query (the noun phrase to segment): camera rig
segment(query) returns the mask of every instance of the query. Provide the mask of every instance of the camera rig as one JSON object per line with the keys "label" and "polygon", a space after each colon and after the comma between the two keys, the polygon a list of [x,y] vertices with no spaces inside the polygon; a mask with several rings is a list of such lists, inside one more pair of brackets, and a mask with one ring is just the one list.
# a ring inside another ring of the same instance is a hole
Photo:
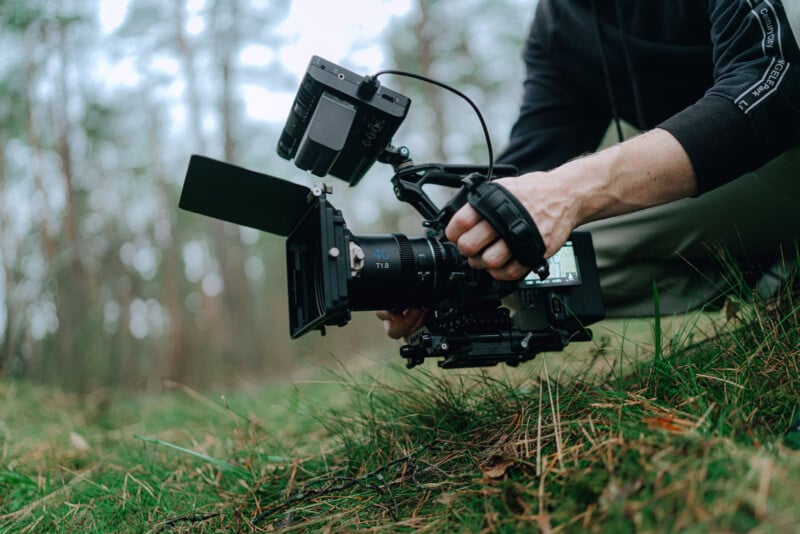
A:
{"label": "camera rig", "polygon": [[[322,182],[311,188],[198,155],[191,158],[179,204],[182,208],[286,237],[286,261],[291,338],[297,338],[310,331],[348,324],[352,311],[427,307],[425,325],[409,337],[399,351],[409,368],[422,364],[427,357],[442,358],[438,363],[443,368],[488,366],[503,362],[515,366],[544,351],[560,351],[571,341],[591,340],[589,325],[605,317],[591,237],[589,233],[573,232],[565,246],[549,260],[544,260],[544,245],[532,218],[515,197],[490,179],[518,174],[512,165],[488,165],[414,164],[406,147],[393,147],[391,138],[408,112],[410,99],[377,83],[377,75],[363,77],[314,55],[310,63],[278,143],[278,154],[318,176],[333,175],[355,185],[376,161],[391,165],[394,171],[391,181],[396,198],[411,205],[423,218],[425,237],[409,237],[403,234],[355,235],[349,231],[342,213],[328,200],[333,190]],[[519,261],[533,270],[521,281],[503,282],[491,278],[485,271],[472,269],[443,233],[451,216],[468,202],[495,228]],[[456,189],[455,195],[442,209],[422,189],[430,184]],[[513,298],[514,313],[503,302]]]}

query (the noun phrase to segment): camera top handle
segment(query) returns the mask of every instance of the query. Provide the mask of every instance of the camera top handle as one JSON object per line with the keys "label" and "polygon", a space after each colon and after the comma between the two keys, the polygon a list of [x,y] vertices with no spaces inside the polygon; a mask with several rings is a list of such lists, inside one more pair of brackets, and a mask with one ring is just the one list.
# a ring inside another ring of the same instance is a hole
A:
{"label": "camera top handle", "polygon": [[[420,213],[425,220],[424,225],[436,231],[443,231],[447,223],[455,210],[449,211],[450,202],[444,209],[437,207],[423,190],[425,185],[436,185],[457,188],[463,187],[463,177],[477,172],[486,171],[486,167],[470,165],[447,165],[432,163],[431,164],[413,165],[399,170],[391,179],[397,200],[408,203]],[[504,172],[503,176],[513,176],[517,174],[516,167],[508,165],[495,165],[495,171]]]}
{"label": "camera top handle", "polygon": [[[487,179],[488,168],[484,166],[430,164],[414,165],[406,147],[396,148],[390,145],[379,158],[379,161],[391,164],[395,171],[392,181],[395,195],[399,200],[410,204],[423,216],[425,225],[441,238],[447,224],[455,212],[468,202],[481,216],[485,218],[504,240],[521,263],[530,267],[543,280],[549,275],[548,262],[544,259],[545,247],[541,234],[526,209],[509,191]],[[437,185],[460,189],[454,197],[442,208],[437,207],[423,190],[424,185]],[[518,169],[512,165],[494,165],[494,177],[518,176]]]}
{"label": "camera top handle", "polygon": [[[442,234],[452,214],[466,201],[465,193],[461,192],[443,208],[439,208],[428,196],[422,188],[427,185],[437,185],[456,189],[464,186],[463,179],[470,174],[479,173],[485,176],[488,171],[488,166],[465,164],[448,164],[432,163],[415,165],[410,156],[409,150],[405,146],[397,147],[390,145],[385,148],[378,161],[391,164],[395,173],[391,180],[396,198],[401,201],[410,204],[424,219],[424,226]],[[518,176],[518,171],[515,165],[499,164],[492,166],[494,177]],[[463,200],[457,200],[458,206],[454,206],[454,200],[463,196]]]}

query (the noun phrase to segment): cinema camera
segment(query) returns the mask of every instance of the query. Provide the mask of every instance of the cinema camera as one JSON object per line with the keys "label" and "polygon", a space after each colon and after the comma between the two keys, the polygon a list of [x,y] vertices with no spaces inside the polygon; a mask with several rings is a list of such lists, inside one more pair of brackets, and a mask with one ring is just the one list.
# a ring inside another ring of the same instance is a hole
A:
{"label": "cinema camera", "polygon": [[[309,64],[279,141],[278,154],[318,176],[332,175],[355,185],[377,160],[394,168],[392,182],[397,199],[412,205],[424,217],[425,238],[402,235],[354,235],[348,230],[343,214],[330,203],[331,188],[323,183],[311,188],[200,156],[192,155],[180,201],[181,208],[286,237],[286,259],[291,338],[297,338],[310,331],[348,324],[352,311],[428,307],[424,327],[412,335],[399,351],[409,369],[430,357],[443,358],[437,363],[444,368],[489,366],[502,362],[514,366],[544,351],[560,351],[571,341],[586,341],[592,338],[587,326],[605,317],[591,237],[588,233],[574,232],[563,248],[547,261],[543,258],[544,244],[531,217],[514,196],[486,177],[516,176],[515,167],[490,164],[486,167],[466,165],[414,164],[407,148],[392,146],[391,139],[408,112],[411,99],[378,83],[377,76],[388,73],[422,77],[393,70],[363,77],[316,56]],[[450,218],[467,201],[496,229],[519,261],[533,270],[519,282],[494,281],[485,271],[472,269],[443,232]],[[456,194],[442,209],[438,208],[422,188],[429,185],[452,187]],[[513,315],[502,299],[512,300]],[[427,79],[460,95],[459,91]]]}

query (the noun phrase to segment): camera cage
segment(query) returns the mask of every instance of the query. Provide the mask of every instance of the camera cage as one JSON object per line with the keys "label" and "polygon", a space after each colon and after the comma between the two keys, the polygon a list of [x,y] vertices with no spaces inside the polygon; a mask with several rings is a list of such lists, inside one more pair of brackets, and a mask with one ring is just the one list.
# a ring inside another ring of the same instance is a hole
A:
{"label": "camera cage", "polygon": [[[329,173],[355,186],[375,160],[391,165],[395,172],[391,180],[396,198],[416,208],[428,230],[425,238],[409,238],[400,234],[379,237],[355,236],[347,228],[344,216],[327,199],[332,190],[325,184],[308,187],[196,155],[191,158],[179,204],[182,208],[286,237],[286,260],[291,339],[317,329],[324,335],[326,326],[344,326],[350,321],[352,311],[424,306],[430,309],[424,327],[410,337],[399,351],[409,368],[423,363],[427,357],[444,358],[437,363],[444,368],[487,366],[503,362],[513,366],[531,359],[541,351],[560,351],[571,341],[591,340],[589,325],[605,317],[591,237],[588,233],[574,232],[561,252],[548,262],[543,259],[544,245],[530,216],[511,194],[488,178],[517,175],[516,167],[505,165],[414,164],[406,147],[394,147],[389,141],[408,111],[410,99],[380,85],[374,77],[362,77],[314,55],[278,143],[278,154],[320,177]],[[519,282],[497,282],[482,271],[471,269],[444,236],[444,229],[454,213],[468,201],[497,229],[517,257],[525,257],[536,273]],[[455,196],[440,209],[422,189],[429,184],[457,189]],[[569,264],[571,271],[548,278],[551,265],[557,269]],[[507,296],[514,299],[515,314],[502,303]]]}

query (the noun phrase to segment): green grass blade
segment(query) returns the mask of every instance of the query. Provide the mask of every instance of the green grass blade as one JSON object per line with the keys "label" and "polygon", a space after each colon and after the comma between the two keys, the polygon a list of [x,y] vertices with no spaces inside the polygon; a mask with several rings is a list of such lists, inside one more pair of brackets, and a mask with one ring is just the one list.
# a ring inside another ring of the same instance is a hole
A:
{"label": "green grass blade", "polygon": [[219,468],[220,470],[234,474],[239,477],[249,481],[253,478],[250,472],[246,470],[219,459],[200,452],[196,451],[154,438],[134,434],[133,438],[149,443],[164,446],[183,453],[198,458]]}
{"label": "green grass blade", "polygon": [[652,286],[654,309],[654,324],[653,328],[654,332],[654,339],[655,361],[658,362],[663,358],[662,349],[662,330],[660,308],[660,304],[658,290],[655,280],[654,279]]}

